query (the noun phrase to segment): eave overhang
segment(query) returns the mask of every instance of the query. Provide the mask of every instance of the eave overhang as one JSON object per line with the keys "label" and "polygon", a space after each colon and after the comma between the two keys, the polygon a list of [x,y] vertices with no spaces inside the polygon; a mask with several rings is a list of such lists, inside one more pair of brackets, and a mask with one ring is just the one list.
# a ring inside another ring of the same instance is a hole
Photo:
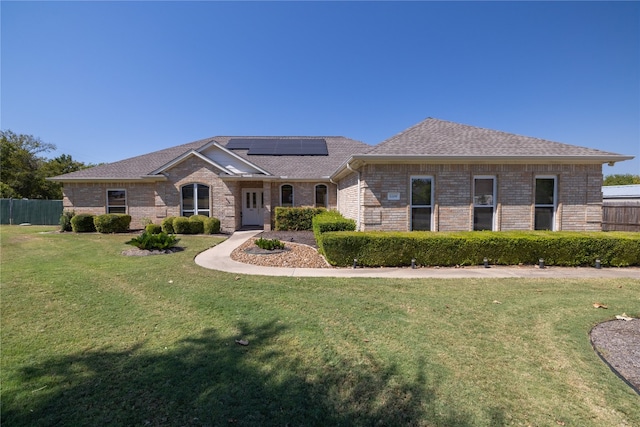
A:
{"label": "eave overhang", "polygon": [[526,156],[507,155],[499,156],[452,156],[408,155],[353,155],[330,176],[331,180],[338,180],[350,173],[352,169],[357,169],[366,164],[606,164],[612,165],[616,162],[633,159],[635,156],[615,155],[571,156],[552,155]]}
{"label": "eave overhang", "polygon": [[168,177],[161,175],[145,175],[138,177],[129,177],[125,178],[111,177],[105,177],[93,178],[89,177],[73,178],[54,177],[46,178],[48,181],[64,183],[94,183],[117,182],[130,182],[134,183],[147,182],[157,182],[166,181]]}

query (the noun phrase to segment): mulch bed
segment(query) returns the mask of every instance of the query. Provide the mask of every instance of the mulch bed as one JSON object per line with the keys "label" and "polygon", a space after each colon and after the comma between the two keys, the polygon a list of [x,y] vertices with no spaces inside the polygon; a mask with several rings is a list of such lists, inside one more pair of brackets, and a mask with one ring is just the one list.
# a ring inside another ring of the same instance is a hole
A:
{"label": "mulch bed", "polygon": [[634,319],[629,321],[621,320],[613,320],[601,323],[593,328],[590,334],[592,344],[596,352],[610,368],[640,395],[640,319]]}

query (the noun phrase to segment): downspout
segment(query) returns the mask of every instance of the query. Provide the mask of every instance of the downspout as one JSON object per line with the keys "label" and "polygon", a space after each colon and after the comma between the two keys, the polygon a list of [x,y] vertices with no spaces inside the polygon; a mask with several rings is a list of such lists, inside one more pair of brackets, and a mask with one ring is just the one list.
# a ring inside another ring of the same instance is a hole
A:
{"label": "downspout", "polygon": [[360,171],[356,170],[353,169],[349,163],[348,161],[346,165],[346,166],[348,170],[352,172],[357,173],[358,180],[357,191],[357,216],[356,225],[357,225],[356,229],[357,231],[361,231],[360,224],[361,226],[361,220],[360,222],[361,214],[361,175]]}

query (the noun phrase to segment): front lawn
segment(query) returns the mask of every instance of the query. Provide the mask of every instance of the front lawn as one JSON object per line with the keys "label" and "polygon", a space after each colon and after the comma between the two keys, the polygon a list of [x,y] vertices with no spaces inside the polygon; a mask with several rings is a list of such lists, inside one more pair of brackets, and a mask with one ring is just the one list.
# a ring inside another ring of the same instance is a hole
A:
{"label": "front lawn", "polygon": [[[593,325],[622,313],[640,317],[640,280],[531,280],[517,279],[465,280],[338,279],[244,276],[203,269],[193,262],[194,255],[221,240],[210,236],[181,236],[182,253],[144,257],[122,257],[129,235],[42,233],[55,227],[1,226],[1,422],[6,426],[85,425],[361,426],[380,425],[459,426],[625,426],[640,425],[640,397],[608,369],[591,348],[587,334]],[[608,305],[608,310],[593,308],[594,301]],[[248,345],[239,345],[236,340],[248,340]]]}

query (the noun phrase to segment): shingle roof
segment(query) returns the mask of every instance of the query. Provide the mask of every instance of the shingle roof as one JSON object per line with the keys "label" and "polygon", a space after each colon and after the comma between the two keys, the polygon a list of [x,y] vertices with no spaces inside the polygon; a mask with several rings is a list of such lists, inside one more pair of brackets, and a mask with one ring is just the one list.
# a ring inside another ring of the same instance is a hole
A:
{"label": "shingle roof", "polygon": [[[328,156],[286,156],[248,155],[248,150],[231,150],[236,154],[266,170],[276,177],[286,176],[290,179],[302,179],[327,177],[352,155],[363,153],[368,150],[371,146],[358,141],[342,137],[301,137],[270,137],[280,139],[312,139],[323,138],[327,143]],[[239,137],[217,137],[213,139],[225,147],[230,139]],[[251,137],[257,139],[266,137]]]}
{"label": "shingle roof", "polygon": [[551,141],[465,125],[432,118],[429,118],[390,138],[377,145],[366,153],[367,155],[386,156],[419,156],[488,157],[504,157],[579,156],[618,156],[617,154],[594,149],[565,144]]}
{"label": "shingle roof", "polygon": [[[289,138],[302,139],[324,138],[327,144],[329,156],[247,156],[247,150],[231,150],[237,155],[265,170],[275,177],[286,176],[290,179],[306,179],[328,177],[346,159],[355,154],[364,152],[371,147],[361,142],[342,137],[250,137],[268,139],[272,138],[283,139]],[[225,146],[231,138],[242,138],[243,137],[212,137],[111,163],[105,164],[56,177],[52,180],[124,180],[139,179],[159,169],[179,157],[193,150],[197,151],[212,142]]]}

